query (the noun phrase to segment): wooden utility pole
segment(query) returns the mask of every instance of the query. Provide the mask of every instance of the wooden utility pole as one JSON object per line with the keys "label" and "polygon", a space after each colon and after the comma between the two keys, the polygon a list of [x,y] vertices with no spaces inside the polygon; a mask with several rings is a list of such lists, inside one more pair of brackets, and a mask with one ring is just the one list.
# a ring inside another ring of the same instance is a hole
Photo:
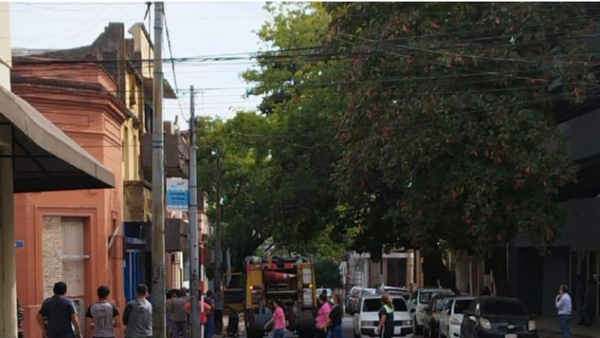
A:
{"label": "wooden utility pole", "polygon": [[163,81],[162,58],[163,16],[163,2],[155,2],[154,38],[153,103],[153,131],[152,146],[153,150],[152,185],[152,225],[153,229],[152,246],[152,293],[153,315],[153,338],[166,338],[166,310],[165,306],[166,300],[165,294],[166,290],[165,277],[165,222],[164,218],[165,200],[164,142],[163,123]]}
{"label": "wooden utility pole", "polygon": [[190,120],[189,124],[190,140],[190,151],[189,155],[190,161],[189,188],[189,227],[190,249],[190,283],[191,305],[191,338],[200,338],[200,327],[198,307],[199,293],[199,258],[198,235],[198,228],[197,175],[196,130],[196,124],[194,100],[194,87],[190,86]]}

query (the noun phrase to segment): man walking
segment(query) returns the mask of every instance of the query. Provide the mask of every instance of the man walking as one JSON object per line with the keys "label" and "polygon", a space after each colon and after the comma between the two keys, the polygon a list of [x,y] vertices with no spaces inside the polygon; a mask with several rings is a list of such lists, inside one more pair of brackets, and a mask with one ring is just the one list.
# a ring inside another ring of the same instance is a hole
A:
{"label": "man walking", "polygon": [[181,290],[174,290],[173,295],[167,306],[169,311],[173,314],[173,325],[172,330],[173,334],[173,338],[180,338],[180,334],[184,338],[188,338],[188,315],[185,309],[186,300],[182,296],[183,294]]}
{"label": "man walking", "polygon": [[115,334],[114,327],[120,327],[119,311],[115,306],[107,301],[108,297],[110,293],[110,289],[106,286],[100,286],[97,291],[98,301],[90,306],[88,308],[86,315],[88,326],[92,331],[92,338],[114,338]]}
{"label": "man walking", "polygon": [[572,301],[570,296],[568,292],[568,287],[565,285],[561,285],[559,289],[559,293],[556,297],[555,301],[558,312],[558,320],[562,335],[562,338],[571,338],[570,327],[570,320],[572,309]]}
{"label": "man walking", "polygon": [[45,300],[37,316],[37,322],[43,332],[44,337],[49,338],[70,338],[81,337],[80,324],[76,309],[74,303],[71,299],[65,297],[67,290],[67,285],[63,282],[56,282],[53,288],[54,296]]}
{"label": "man walking", "polygon": [[123,322],[126,327],[126,338],[148,338],[152,337],[153,330],[152,329],[152,306],[146,298],[148,294],[148,290],[146,285],[140,284],[136,289],[137,298],[127,304],[123,316]]}

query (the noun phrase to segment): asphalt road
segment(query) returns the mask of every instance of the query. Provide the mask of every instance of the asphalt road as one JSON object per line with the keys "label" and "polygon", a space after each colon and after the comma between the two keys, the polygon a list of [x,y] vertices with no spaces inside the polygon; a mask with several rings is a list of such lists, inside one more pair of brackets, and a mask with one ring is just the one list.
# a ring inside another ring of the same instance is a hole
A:
{"label": "asphalt road", "polygon": [[[353,325],[353,316],[346,315],[343,319],[342,325],[343,327],[343,338],[354,338]],[[560,335],[546,332],[539,332],[539,338],[561,338]],[[243,329],[243,326],[240,326],[240,331],[239,338],[246,338],[246,335]],[[286,338],[298,338],[294,336],[290,336],[290,332],[286,332]],[[272,333],[267,337],[272,338]],[[420,336],[415,337],[418,338],[425,338]],[[215,338],[219,338],[217,335]],[[222,338],[227,338],[226,336]]]}

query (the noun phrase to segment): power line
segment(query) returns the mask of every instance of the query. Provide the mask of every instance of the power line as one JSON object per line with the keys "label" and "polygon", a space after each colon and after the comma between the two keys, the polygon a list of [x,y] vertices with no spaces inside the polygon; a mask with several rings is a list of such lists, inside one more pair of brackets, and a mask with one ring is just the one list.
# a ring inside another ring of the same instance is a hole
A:
{"label": "power line", "polygon": [[[173,56],[172,46],[170,36],[168,22],[166,15],[166,11],[164,5],[163,8],[163,15],[164,19],[167,42],[171,59],[174,59]],[[176,75],[175,64],[174,62],[171,62],[174,84],[176,88],[179,88]],[[181,106],[181,102],[179,97],[178,95],[177,100],[177,101],[179,105],[180,113],[183,119],[187,122],[189,122],[189,120],[184,113],[182,108]]]}

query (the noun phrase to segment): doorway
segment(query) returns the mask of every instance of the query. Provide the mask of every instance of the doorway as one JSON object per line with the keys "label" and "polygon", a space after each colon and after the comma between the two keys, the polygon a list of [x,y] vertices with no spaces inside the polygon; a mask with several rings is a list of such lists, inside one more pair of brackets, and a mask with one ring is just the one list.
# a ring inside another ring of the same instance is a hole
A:
{"label": "doorway", "polygon": [[600,296],[599,292],[600,278],[600,250],[577,250],[571,252],[571,283],[570,288],[575,298],[574,307],[578,311],[581,306],[581,298],[585,293],[586,289],[591,285],[594,287],[595,303],[594,305],[596,317],[600,311]]}
{"label": "doorway", "polygon": [[67,284],[67,296],[74,301],[80,316],[84,316],[85,306],[84,302],[85,290],[85,264],[89,257],[85,254],[84,241],[84,230],[85,218],[77,217],[70,217],[50,216],[44,217],[43,234],[44,292],[44,297],[50,297],[53,293],[52,289],[56,282],[62,281]]}

